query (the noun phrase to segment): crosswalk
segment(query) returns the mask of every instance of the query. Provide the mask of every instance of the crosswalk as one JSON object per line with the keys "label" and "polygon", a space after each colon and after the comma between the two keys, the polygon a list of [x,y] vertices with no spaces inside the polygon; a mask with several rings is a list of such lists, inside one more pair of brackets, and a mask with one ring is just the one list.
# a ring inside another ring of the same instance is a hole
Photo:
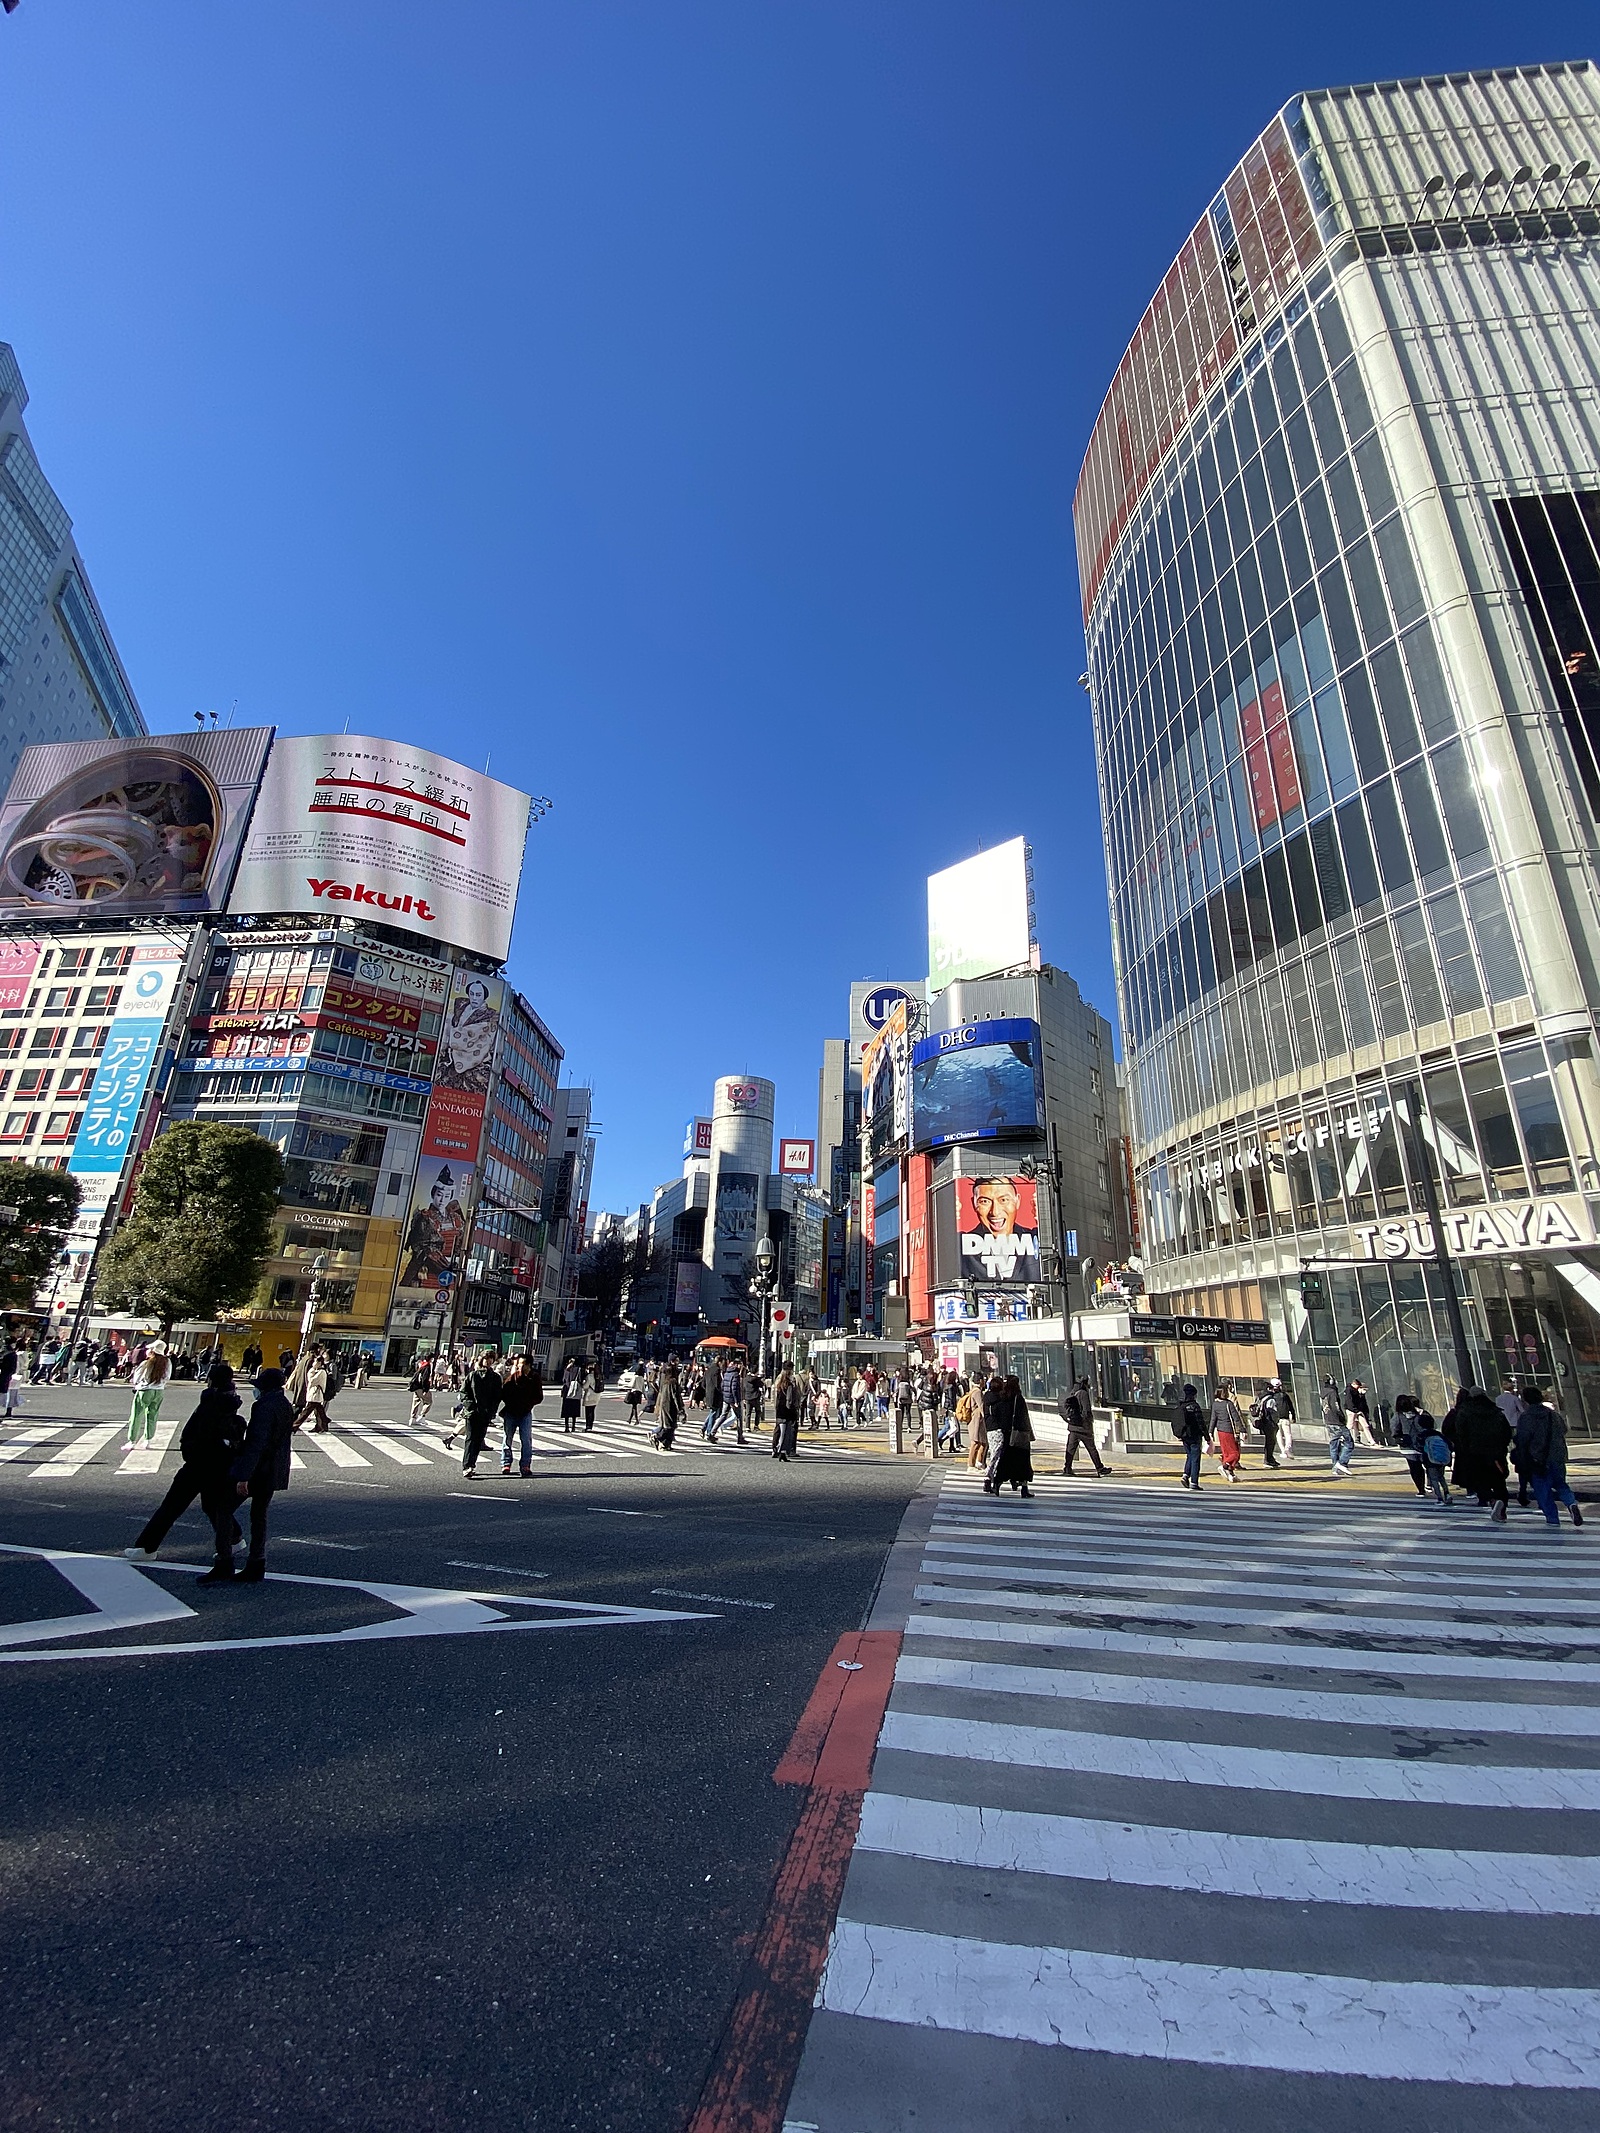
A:
{"label": "crosswalk", "polygon": [[[60,1480],[82,1474],[148,1476],[177,1469],[182,1415],[162,1418],[153,1439],[128,1449],[125,1422],[39,1421],[0,1430],[0,1466],[10,1467],[14,1478]],[[291,1465],[301,1471],[429,1467],[441,1463],[460,1470],[462,1439],[458,1425],[453,1446],[445,1443],[446,1426],[433,1419],[418,1425],[397,1419],[376,1418],[369,1421],[337,1420],[324,1432],[301,1431],[292,1442]],[[579,1458],[635,1459],[649,1455],[650,1423],[600,1416],[592,1431],[565,1432],[558,1422],[534,1424],[534,1461]],[[697,1425],[679,1429],[675,1452],[714,1456],[768,1456],[770,1431],[749,1432],[742,1446],[728,1433],[706,1442]],[[871,1447],[807,1443],[802,1458],[835,1461],[874,1456]],[[503,1435],[498,1424],[491,1432],[477,1470],[483,1475],[500,1468]]]}
{"label": "crosswalk", "polygon": [[787,2123],[787,2133],[955,2133],[974,2124],[1203,2127],[1293,2121],[1301,2133],[1372,2127],[1577,2129],[1600,2108],[1600,1607],[1594,1531],[1549,1530],[1536,1512],[1493,1527],[1480,1512],[1360,1494],[1309,1502],[1264,1488],[1188,1495],[1147,1485],[1044,1480],[1031,1503],[983,1496],[973,1476],[947,1474],[921,1566],[843,1898]]}

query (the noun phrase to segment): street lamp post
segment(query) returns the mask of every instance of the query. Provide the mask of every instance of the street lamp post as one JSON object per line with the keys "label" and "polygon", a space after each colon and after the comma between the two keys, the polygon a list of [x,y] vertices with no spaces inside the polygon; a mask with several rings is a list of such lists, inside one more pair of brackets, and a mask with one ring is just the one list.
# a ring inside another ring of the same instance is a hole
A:
{"label": "street lamp post", "polygon": [[327,1254],[319,1253],[312,1262],[310,1287],[301,1322],[299,1349],[300,1357],[306,1354],[312,1337],[318,1307],[322,1299],[324,1277],[328,1264]]}
{"label": "street lamp post", "polygon": [[763,1235],[755,1252],[755,1271],[751,1281],[751,1286],[761,1305],[761,1323],[758,1365],[758,1375],[765,1382],[768,1368],[768,1340],[770,1303],[775,1287],[777,1257],[770,1235]]}

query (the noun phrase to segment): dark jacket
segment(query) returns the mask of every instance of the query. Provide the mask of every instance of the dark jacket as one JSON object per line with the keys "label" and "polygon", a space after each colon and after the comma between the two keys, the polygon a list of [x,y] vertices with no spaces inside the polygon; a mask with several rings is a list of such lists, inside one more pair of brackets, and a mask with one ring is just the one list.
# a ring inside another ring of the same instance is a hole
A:
{"label": "dark jacket", "polygon": [[1563,1418],[1543,1400],[1525,1403],[1515,1429],[1515,1463],[1520,1471],[1532,1477],[1565,1479],[1567,1453],[1566,1432]]}
{"label": "dark jacket", "polygon": [[183,1464],[201,1476],[203,1484],[227,1478],[245,1443],[246,1433],[238,1394],[206,1388],[180,1434],[180,1451]]}
{"label": "dark jacket", "polygon": [[254,1493],[268,1493],[288,1487],[290,1476],[290,1443],[294,1428],[294,1408],[279,1384],[258,1388],[251,1412],[243,1446],[228,1472],[233,1482],[245,1481]]}
{"label": "dark jacket", "polygon": [[525,1417],[529,1415],[542,1398],[542,1384],[535,1373],[528,1372],[504,1379],[500,1411],[509,1420],[520,1422]]}
{"label": "dark jacket", "polygon": [[801,1395],[798,1382],[792,1379],[785,1385],[780,1383],[775,1389],[774,1410],[776,1420],[799,1422],[801,1410]]}
{"label": "dark jacket", "polygon": [[481,1365],[472,1371],[463,1390],[462,1401],[464,1414],[472,1421],[490,1422],[500,1408],[504,1391],[504,1381],[499,1373],[486,1365]]}
{"label": "dark jacket", "polygon": [[1180,1407],[1178,1417],[1181,1439],[1185,1444],[1202,1443],[1206,1440],[1208,1429],[1207,1419],[1196,1398],[1187,1398]]}
{"label": "dark jacket", "polygon": [[1513,1437],[1512,1427],[1498,1407],[1482,1391],[1475,1388],[1462,1394],[1446,1419],[1445,1434],[1450,1437],[1454,1451],[1453,1480],[1467,1492],[1493,1494],[1507,1473],[1507,1453]]}
{"label": "dark jacket", "polygon": [[4,1391],[11,1384],[19,1365],[19,1356],[15,1348],[8,1342],[0,1352],[0,1391]]}
{"label": "dark jacket", "polygon": [[983,1424],[986,1433],[1004,1430],[1008,1426],[1010,1411],[1010,1397],[1000,1378],[992,1378],[984,1388],[981,1399]]}
{"label": "dark jacket", "polygon": [[1346,1410],[1354,1413],[1370,1421],[1370,1408],[1367,1393],[1352,1384],[1346,1387],[1343,1398]]}
{"label": "dark jacket", "polygon": [[1092,1398],[1080,1388],[1058,1394],[1056,1405],[1058,1413],[1067,1426],[1069,1433],[1083,1434],[1093,1430]]}

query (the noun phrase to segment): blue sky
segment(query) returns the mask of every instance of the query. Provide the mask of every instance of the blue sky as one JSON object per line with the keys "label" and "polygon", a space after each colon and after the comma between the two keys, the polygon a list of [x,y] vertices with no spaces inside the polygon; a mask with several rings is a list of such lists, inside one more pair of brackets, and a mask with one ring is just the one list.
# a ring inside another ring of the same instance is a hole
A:
{"label": "blue sky", "polygon": [[0,24],[1,325],[30,383],[29,422],[153,728],[173,729],[207,706],[300,733],[349,727],[432,743],[556,801],[531,841],[511,970],[559,1036],[604,1125],[595,1204],[624,1207],[676,1170],[682,1125],[724,1071],[772,1075],[781,1132],[811,1132],[822,1037],[842,1033],[849,981],[922,968],[925,873],[1018,832],[1033,839],[1043,949],[1114,1013],[1069,503],[1093,415],[1145,301],[1229,166],[1287,95],[1317,84],[1583,55],[1599,44],[1592,5],[1095,8],[989,0],[452,0],[27,0]]}

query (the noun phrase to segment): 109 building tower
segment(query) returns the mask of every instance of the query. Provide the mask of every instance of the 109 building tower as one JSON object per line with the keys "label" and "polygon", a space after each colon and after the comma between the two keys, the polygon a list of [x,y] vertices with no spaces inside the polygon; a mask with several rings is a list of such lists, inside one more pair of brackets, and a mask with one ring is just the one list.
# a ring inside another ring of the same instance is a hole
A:
{"label": "109 building tower", "polygon": [[[1594,1069],[1600,928],[1600,77],[1587,61],[1315,92],[1283,109],[1224,182],[1146,310],[1099,415],[1074,501],[1146,1278],[1155,1311],[1270,1324],[1272,1344],[1220,1362],[1250,1377],[1289,1368],[1303,1415],[1324,1375],[1447,1403],[1459,1366],[1445,1284],[1455,1286],[1469,1362],[1492,1392],[1513,1372],[1552,1380],[1574,1428],[1600,1429],[1600,1086]],[[1169,1345],[1154,1360],[1194,1378],[1219,1358]]]}

